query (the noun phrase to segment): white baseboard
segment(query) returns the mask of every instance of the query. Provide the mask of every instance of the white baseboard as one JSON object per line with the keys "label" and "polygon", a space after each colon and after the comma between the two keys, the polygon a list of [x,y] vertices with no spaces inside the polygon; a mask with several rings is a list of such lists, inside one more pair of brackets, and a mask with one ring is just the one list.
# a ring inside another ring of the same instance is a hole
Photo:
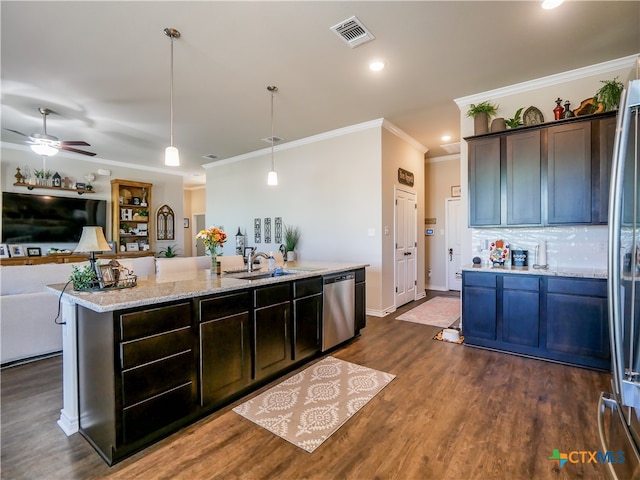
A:
{"label": "white baseboard", "polygon": [[448,289],[446,286],[438,285],[434,285],[428,284],[430,285],[426,285],[425,288],[427,290],[444,291],[448,291]]}

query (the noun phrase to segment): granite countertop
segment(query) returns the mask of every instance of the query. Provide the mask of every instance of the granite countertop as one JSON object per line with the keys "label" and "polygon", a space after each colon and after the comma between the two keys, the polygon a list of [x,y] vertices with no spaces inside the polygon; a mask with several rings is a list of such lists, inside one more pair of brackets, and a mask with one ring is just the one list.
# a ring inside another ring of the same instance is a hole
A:
{"label": "granite countertop", "polygon": [[585,268],[563,267],[550,267],[546,269],[535,269],[532,267],[498,267],[480,265],[468,264],[461,267],[462,271],[476,271],[496,273],[525,274],[534,275],[557,276],[602,279],[608,279],[607,268]]}
{"label": "granite countertop", "polygon": [[[265,274],[265,270],[259,270],[249,274],[245,272],[228,274],[224,273],[212,276],[210,270],[199,270],[195,272],[173,273],[165,278],[160,275],[137,276],[137,287],[103,291],[79,292],[69,288],[64,293],[62,298],[100,313],[170,301],[188,299],[198,296],[208,295],[262,286],[322,275],[337,273],[367,267],[369,264],[353,263],[288,262],[283,269],[286,275],[265,278],[249,279],[237,277],[250,275],[259,276]],[[46,290],[58,296],[63,291],[65,284],[46,285]]]}

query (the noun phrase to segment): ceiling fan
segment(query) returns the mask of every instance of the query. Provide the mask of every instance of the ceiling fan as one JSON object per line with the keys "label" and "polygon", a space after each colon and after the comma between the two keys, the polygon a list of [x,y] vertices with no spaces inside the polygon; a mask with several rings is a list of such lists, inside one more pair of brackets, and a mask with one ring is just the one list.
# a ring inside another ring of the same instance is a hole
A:
{"label": "ceiling fan", "polygon": [[36,133],[28,135],[18,131],[10,129],[5,129],[30,139],[25,143],[30,144],[32,150],[38,154],[45,156],[52,156],[57,154],[59,150],[64,150],[90,156],[95,156],[95,153],[71,147],[73,146],[90,146],[89,143],[82,141],[60,141],[57,137],[47,134],[46,123],[47,115],[54,112],[47,108],[40,107],[39,110],[43,117],[43,133]]}

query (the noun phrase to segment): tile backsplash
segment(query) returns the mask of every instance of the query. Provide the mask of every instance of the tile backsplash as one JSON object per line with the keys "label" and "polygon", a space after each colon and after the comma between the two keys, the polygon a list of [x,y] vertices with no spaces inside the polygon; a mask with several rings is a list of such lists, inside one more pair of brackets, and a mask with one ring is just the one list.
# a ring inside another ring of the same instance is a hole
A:
{"label": "tile backsplash", "polygon": [[493,241],[501,239],[510,244],[511,248],[521,248],[529,251],[529,265],[533,265],[536,261],[535,250],[540,240],[547,240],[547,263],[551,268],[564,267],[607,269],[607,226],[567,226],[563,227],[500,228],[484,229],[472,229],[472,256],[478,256],[484,259],[487,251],[482,251]]}

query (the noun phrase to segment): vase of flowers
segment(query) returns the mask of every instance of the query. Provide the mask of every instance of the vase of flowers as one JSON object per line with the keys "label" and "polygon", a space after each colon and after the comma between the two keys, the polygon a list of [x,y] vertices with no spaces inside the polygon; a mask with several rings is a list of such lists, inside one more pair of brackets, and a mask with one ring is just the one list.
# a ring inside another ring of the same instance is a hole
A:
{"label": "vase of flowers", "polygon": [[196,235],[196,239],[201,239],[207,251],[211,258],[211,273],[215,275],[218,271],[218,267],[219,263],[217,262],[218,248],[222,246],[227,239],[227,235],[222,229],[215,227],[210,227],[210,228],[202,230]]}

